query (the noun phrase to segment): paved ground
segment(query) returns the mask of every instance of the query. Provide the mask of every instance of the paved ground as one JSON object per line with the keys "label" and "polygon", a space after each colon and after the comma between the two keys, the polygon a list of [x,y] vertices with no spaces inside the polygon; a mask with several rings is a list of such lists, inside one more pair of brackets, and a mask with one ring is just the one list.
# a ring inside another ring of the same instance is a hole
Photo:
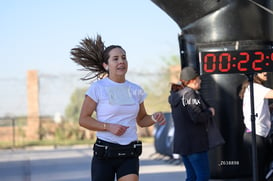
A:
{"label": "paved ground", "polygon": [[183,165],[177,161],[171,160],[167,157],[162,157],[164,156],[155,153],[154,146],[151,144],[144,146],[144,153],[141,155],[140,160],[141,158],[140,167],[140,181],[150,181],[154,180],[159,181],[181,181],[185,180],[185,169]]}
{"label": "paved ground", "polygon": [[[0,150],[0,171],[1,181],[90,181],[90,160],[92,156],[91,146],[78,146],[76,147],[71,147],[51,148],[53,147],[34,148],[23,150]],[[145,143],[143,149],[143,153],[140,158],[140,181],[149,181],[153,180],[160,181],[180,181],[185,180],[185,170],[183,165],[178,163],[177,160],[173,162],[166,157],[155,153],[153,144],[149,144]]]}

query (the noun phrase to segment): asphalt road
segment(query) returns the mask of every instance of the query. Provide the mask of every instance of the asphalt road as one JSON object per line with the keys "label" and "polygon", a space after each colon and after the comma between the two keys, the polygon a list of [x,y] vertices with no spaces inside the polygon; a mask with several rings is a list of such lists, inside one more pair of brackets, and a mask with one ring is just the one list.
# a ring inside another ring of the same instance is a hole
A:
{"label": "asphalt road", "polygon": [[[0,150],[0,180],[3,181],[90,181],[90,171],[92,152],[92,148],[89,146],[79,146],[75,147],[62,147],[58,148],[48,147],[43,147],[20,150]],[[172,162],[167,158],[157,154],[155,152],[153,144],[144,143],[143,152],[140,158],[140,181],[149,181],[153,180],[160,181],[180,181],[185,180],[185,170],[182,164],[176,162]]]}

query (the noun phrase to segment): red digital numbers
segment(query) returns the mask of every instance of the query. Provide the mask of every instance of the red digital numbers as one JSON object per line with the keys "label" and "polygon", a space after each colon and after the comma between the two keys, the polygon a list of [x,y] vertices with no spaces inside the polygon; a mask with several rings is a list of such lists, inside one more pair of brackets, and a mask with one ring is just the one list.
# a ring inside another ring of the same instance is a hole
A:
{"label": "red digital numbers", "polygon": [[262,68],[257,66],[259,66],[258,62],[259,63],[263,62],[264,58],[264,53],[259,51],[254,53],[254,54],[258,56],[256,57],[260,57],[259,58],[254,60],[252,64],[252,69],[256,71],[258,71],[262,70]]}
{"label": "red digital numbers", "polygon": [[247,69],[244,65],[248,63],[250,59],[250,58],[249,54],[245,52],[241,52],[240,55],[241,56],[245,58],[242,58],[242,59],[238,61],[238,67],[237,65],[238,70],[243,72],[246,71],[247,71]]}
{"label": "red digital numbers", "polygon": [[216,58],[217,58],[214,53],[209,53],[205,55],[204,60],[204,71],[210,73],[214,72],[216,68]]}
{"label": "red digital numbers", "polygon": [[207,52],[200,52],[200,61],[202,68],[202,72],[205,73],[241,73],[254,72],[269,71],[267,72],[273,71],[273,54],[272,49],[267,49],[265,50],[260,50],[256,51],[252,50],[238,51],[229,51]]}
{"label": "red digital numbers", "polygon": [[203,68],[205,72],[212,73],[218,70],[221,72],[226,72],[230,71],[231,67],[231,60],[232,58],[230,54],[228,53],[221,53],[219,56],[214,53],[209,53],[204,56],[204,61]]}
{"label": "red digital numbers", "polygon": [[228,53],[222,53],[221,55],[220,53],[219,60],[219,70],[222,72],[228,72],[230,70],[231,66],[231,55]]}

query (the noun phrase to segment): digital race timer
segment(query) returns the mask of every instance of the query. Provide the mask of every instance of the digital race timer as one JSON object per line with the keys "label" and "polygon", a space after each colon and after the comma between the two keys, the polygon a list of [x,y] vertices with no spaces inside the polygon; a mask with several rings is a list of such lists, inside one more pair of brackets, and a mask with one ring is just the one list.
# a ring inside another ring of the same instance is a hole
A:
{"label": "digital race timer", "polygon": [[273,72],[273,49],[265,49],[261,50],[243,50],[221,51],[217,51],[213,52],[207,51],[201,51],[199,52],[200,74],[213,74],[236,73],[243,73],[266,72]]}

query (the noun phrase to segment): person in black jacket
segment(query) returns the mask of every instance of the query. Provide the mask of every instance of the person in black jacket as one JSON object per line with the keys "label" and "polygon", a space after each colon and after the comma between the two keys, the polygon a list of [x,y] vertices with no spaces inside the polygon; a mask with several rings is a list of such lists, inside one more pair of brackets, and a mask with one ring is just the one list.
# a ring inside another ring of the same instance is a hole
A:
{"label": "person in black jacket", "polygon": [[169,102],[171,107],[175,130],[174,135],[174,153],[180,154],[183,160],[186,169],[187,181],[205,181],[209,180],[210,175],[208,155],[209,145],[207,128],[209,119],[210,119],[214,116],[215,112],[214,108],[208,106],[204,101],[198,91],[201,85],[201,81],[199,73],[195,69],[191,67],[186,67],[182,69],[180,77],[183,87],[182,89],[178,90],[172,89],[169,98]]}

